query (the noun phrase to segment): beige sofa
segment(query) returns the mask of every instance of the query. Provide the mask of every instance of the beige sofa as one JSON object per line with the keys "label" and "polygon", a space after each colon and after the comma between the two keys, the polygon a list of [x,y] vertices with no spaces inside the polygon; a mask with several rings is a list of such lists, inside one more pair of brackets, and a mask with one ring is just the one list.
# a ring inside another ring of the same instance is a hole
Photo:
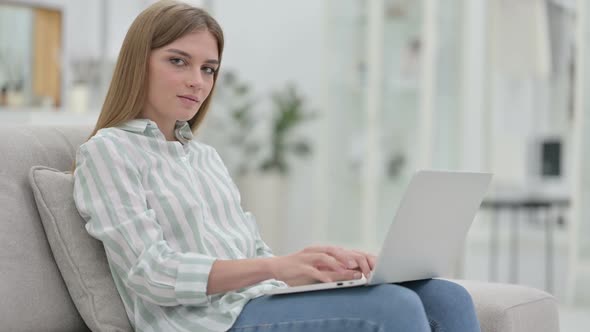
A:
{"label": "beige sofa", "polygon": [[[62,170],[68,170],[72,164],[76,149],[85,139],[91,130],[87,127],[37,127],[25,126],[8,128],[0,126],[0,302],[0,332],[39,331],[47,332],[88,331],[90,326],[95,328],[75,305],[78,293],[67,287],[61,272],[62,264],[57,264],[40,217],[29,180],[29,171],[33,165],[43,165]],[[520,286],[471,281],[457,281],[466,287],[474,299],[483,332],[554,332],[559,330],[556,300],[550,295],[542,291]],[[98,301],[91,302],[96,307],[122,308],[119,299],[106,303]],[[118,328],[111,324],[102,331],[122,331],[126,328]],[[125,320],[125,310],[116,309],[114,314]]]}

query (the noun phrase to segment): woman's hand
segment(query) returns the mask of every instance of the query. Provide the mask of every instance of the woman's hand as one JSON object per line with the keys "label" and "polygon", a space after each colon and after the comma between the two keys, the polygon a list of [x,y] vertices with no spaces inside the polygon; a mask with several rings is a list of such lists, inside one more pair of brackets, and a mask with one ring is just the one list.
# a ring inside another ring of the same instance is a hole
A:
{"label": "woman's hand", "polygon": [[369,254],[359,251],[330,246],[311,246],[297,253],[286,256],[275,257],[271,259],[271,272],[275,279],[283,281],[292,286],[302,285],[320,282],[328,282],[346,280],[359,279],[363,275],[368,276],[374,267],[376,258],[374,255]]}
{"label": "woman's hand", "polygon": [[360,271],[367,277],[374,268],[376,259],[374,255],[355,250],[349,250],[332,246],[312,246],[304,249],[303,252],[308,253],[321,253],[326,254],[334,258],[348,269]]}
{"label": "woman's hand", "polygon": [[358,270],[349,269],[335,257],[318,250],[313,251],[308,248],[304,250],[290,255],[274,257],[270,259],[270,269],[272,274],[275,279],[283,281],[290,286],[294,286],[310,284],[318,282],[331,282],[335,281],[357,279],[362,277]]}

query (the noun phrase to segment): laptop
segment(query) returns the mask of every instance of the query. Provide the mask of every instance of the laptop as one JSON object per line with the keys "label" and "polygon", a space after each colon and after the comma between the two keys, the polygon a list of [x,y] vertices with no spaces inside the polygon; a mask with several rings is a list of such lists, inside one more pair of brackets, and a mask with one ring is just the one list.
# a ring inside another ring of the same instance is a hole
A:
{"label": "laptop", "polygon": [[459,259],[467,233],[488,188],[493,174],[487,173],[422,170],[414,174],[402,198],[395,216],[390,226],[370,276],[359,279],[272,289],[265,294],[275,295],[340,288],[383,284],[425,279],[450,275]]}

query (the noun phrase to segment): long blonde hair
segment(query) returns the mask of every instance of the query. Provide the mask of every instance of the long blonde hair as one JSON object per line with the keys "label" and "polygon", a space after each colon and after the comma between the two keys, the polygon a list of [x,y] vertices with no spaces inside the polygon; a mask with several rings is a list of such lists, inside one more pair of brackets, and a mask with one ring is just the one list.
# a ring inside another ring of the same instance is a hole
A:
{"label": "long blonde hair", "polygon": [[[95,135],[100,129],[119,125],[131,119],[137,118],[143,108],[147,98],[148,70],[149,59],[151,51],[162,47],[191,32],[205,30],[210,32],[217,42],[219,61],[221,62],[224,44],[224,39],[221,27],[207,12],[184,3],[171,0],[163,0],[155,3],[147,8],[134,20],[127,33],[121,48],[110,85],[100,114],[95,127],[89,138]],[[214,91],[219,69],[214,73],[214,83],[208,98],[204,101],[196,115],[188,121],[192,130],[195,131],[208,112],[210,101]]]}

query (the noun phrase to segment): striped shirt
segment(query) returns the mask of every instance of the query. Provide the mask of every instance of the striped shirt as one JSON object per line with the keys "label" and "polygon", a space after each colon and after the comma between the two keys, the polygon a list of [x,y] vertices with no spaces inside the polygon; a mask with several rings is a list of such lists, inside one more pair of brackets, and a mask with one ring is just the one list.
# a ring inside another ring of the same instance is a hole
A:
{"label": "striped shirt", "polygon": [[131,323],[136,331],[224,331],[230,328],[248,301],[263,294],[263,290],[287,286],[281,281],[269,280],[238,290],[210,296],[206,294],[208,278],[213,262],[217,259],[240,259],[272,256],[272,252],[260,237],[254,217],[240,207],[240,195],[227,170],[215,149],[193,139],[188,122],[177,122],[175,134],[179,141],[167,141],[154,121],[144,119],[133,119],[117,127],[102,129],[78,149],[76,159],[74,198],[79,212],[87,222],[86,227],[89,234],[103,243],[113,278]]}

